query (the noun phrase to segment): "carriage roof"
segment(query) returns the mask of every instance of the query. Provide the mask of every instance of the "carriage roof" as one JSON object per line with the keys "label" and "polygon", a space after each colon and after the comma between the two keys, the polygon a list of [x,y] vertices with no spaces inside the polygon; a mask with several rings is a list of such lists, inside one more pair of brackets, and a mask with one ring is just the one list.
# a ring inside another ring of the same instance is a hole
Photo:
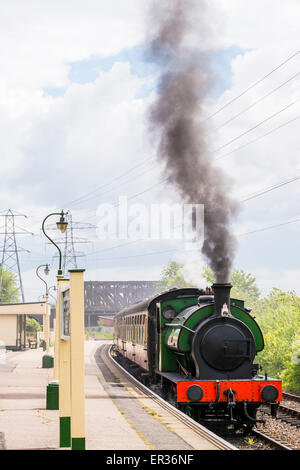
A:
{"label": "carriage roof", "polygon": [[204,290],[196,288],[174,288],[151,297],[145,300],[135,303],[119,312],[114,318],[120,318],[132,314],[142,312],[146,310],[151,314],[154,310],[153,308],[158,302],[162,302],[166,300],[173,300],[177,298],[198,296],[206,294]]}

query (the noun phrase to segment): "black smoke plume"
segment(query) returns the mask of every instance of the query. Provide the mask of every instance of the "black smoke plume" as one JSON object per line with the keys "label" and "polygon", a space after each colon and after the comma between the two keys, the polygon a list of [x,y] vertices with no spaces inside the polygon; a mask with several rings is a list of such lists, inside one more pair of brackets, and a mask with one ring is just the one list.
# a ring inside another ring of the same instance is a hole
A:
{"label": "black smoke plume", "polygon": [[203,18],[207,17],[207,0],[162,0],[152,2],[148,17],[149,47],[146,58],[158,67],[159,73],[158,95],[149,112],[149,121],[150,129],[159,140],[158,157],[165,162],[165,171],[171,183],[175,186],[184,202],[192,204],[204,204],[205,222],[205,237],[202,250],[215,274],[217,282],[227,282],[229,278],[236,245],[236,241],[230,229],[231,220],[238,210],[238,204],[230,198],[230,183],[227,176],[212,163],[213,157],[208,150],[208,134],[203,113],[203,104],[212,88],[214,81],[209,54],[203,52],[203,47],[190,46],[193,31],[200,40],[210,33],[205,20],[195,22],[194,17],[195,11],[203,11]]}

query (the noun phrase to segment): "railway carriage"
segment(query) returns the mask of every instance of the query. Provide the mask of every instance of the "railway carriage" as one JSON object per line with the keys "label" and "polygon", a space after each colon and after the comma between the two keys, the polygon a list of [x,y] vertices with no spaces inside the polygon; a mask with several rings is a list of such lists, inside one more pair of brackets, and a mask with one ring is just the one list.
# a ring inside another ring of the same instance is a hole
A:
{"label": "railway carriage", "polygon": [[133,305],[115,316],[115,349],[130,362],[139,366],[140,376],[159,387],[165,398],[197,420],[214,419],[228,420],[238,425],[245,424],[251,427],[256,421],[256,412],[261,403],[270,403],[274,417],[279,403],[282,398],[281,382],[258,374],[259,366],[254,361],[256,354],[264,348],[264,342],[262,333],[250,310],[246,308],[243,301],[230,298],[231,284],[214,284],[210,294],[200,289],[190,288],[174,289]]}

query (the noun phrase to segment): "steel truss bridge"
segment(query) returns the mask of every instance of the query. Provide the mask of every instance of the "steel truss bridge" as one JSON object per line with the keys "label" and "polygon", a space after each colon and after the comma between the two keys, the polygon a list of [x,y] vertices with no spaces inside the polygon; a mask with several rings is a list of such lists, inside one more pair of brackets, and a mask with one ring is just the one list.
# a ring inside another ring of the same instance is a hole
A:
{"label": "steel truss bridge", "polygon": [[85,295],[85,325],[89,327],[97,325],[98,316],[112,316],[132,304],[150,297],[154,294],[156,286],[156,281],[85,281],[84,285]]}

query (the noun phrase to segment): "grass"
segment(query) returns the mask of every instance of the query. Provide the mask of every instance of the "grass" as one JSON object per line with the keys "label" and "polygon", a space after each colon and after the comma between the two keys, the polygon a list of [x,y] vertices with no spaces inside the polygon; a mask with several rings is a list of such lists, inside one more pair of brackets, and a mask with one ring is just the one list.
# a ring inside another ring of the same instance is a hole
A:
{"label": "grass", "polygon": [[87,340],[112,340],[113,338],[113,329],[111,328],[106,328],[100,330],[100,332],[98,327],[92,327],[88,329],[85,329],[85,336]]}

